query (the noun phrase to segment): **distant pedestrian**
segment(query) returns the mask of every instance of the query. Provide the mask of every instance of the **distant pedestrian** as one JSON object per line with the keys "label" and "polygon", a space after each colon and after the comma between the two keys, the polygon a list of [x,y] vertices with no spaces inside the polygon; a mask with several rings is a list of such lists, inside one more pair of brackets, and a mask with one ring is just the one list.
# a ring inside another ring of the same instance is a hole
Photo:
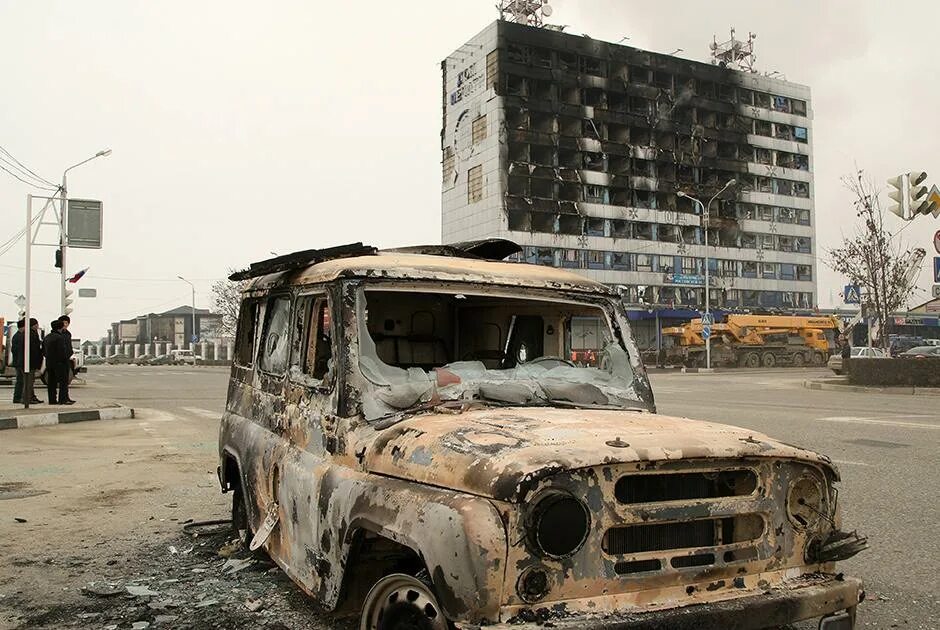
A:
{"label": "distant pedestrian", "polygon": [[43,340],[43,346],[46,363],[46,381],[49,404],[71,405],[75,403],[69,397],[69,360],[71,353],[71,349],[67,336],[62,334],[63,324],[61,320],[54,320],[51,324],[51,330]]}
{"label": "distant pedestrian", "polygon": [[69,329],[71,321],[69,315],[62,315],[57,319],[63,323],[61,334],[66,338],[69,360],[69,368],[72,369],[72,365],[71,358],[74,351],[72,345],[72,335]]}
{"label": "distant pedestrian", "polygon": [[[25,320],[17,321],[17,331],[13,336],[11,341],[12,359],[12,364],[15,369],[15,380],[13,398],[14,403],[23,403],[26,374],[34,372],[41,367],[43,358],[42,344],[39,337],[38,322],[35,318],[30,318],[30,370],[24,369],[25,350]],[[35,395],[33,390],[30,403],[37,404],[42,402]]]}
{"label": "distant pedestrian", "polygon": [[842,368],[845,374],[849,374],[851,359],[851,345],[848,336],[841,336],[841,346]]}

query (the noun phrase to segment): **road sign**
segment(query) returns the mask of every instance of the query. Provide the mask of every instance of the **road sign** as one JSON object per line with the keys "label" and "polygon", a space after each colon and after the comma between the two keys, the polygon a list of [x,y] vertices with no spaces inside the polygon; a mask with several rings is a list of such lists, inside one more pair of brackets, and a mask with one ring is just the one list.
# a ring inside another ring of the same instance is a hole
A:
{"label": "road sign", "polygon": [[940,283],[940,257],[934,257],[934,283]]}
{"label": "road sign", "polygon": [[861,302],[860,297],[860,287],[857,285],[845,285],[843,293],[845,304],[858,304]]}
{"label": "road sign", "polygon": [[704,340],[708,340],[710,338],[711,334],[711,330],[712,330],[710,325],[704,325],[702,331],[702,337]]}
{"label": "road sign", "polygon": [[68,247],[101,249],[102,245],[102,202],[97,200],[68,199],[67,232]]}
{"label": "road sign", "polygon": [[81,298],[85,297],[86,298],[93,298],[97,297],[97,290],[94,288],[78,288],[78,297]]}
{"label": "road sign", "polygon": [[934,285],[933,288],[932,293],[934,298],[940,298],[940,285]]}
{"label": "road sign", "polygon": [[939,255],[940,253],[940,230],[939,230],[935,233],[934,238],[934,243],[935,249]]}
{"label": "road sign", "polygon": [[19,295],[15,298],[14,302],[16,306],[20,309],[24,308],[26,303],[26,299],[24,295]]}
{"label": "road sign", "polygon": [[703,326],[707,326],[709,327],[714,324],[714,316],[711,312],[707,312],[703,314],[701,319]]}
{"label": "road sign", "polygon": [[194,334],[194,335],[191,336],[191,341],[192,343],[196,343],[198,340],[198,336]]}

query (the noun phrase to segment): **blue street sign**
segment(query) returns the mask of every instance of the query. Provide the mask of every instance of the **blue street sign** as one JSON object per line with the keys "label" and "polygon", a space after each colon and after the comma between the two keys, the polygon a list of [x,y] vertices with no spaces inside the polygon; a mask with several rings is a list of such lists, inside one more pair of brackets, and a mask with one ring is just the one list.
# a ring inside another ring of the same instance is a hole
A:
{"label": "blue street sign", "polygon": [[701,319],[703,326],[707,326],[709,327],[714,324],[714,316],[711,312],[707,312],[703,314]]}
{"label": "blue street sign", "polygon": [[940,256],[934,258],[934,283],[940,283]]}
{"label": "blue street sign", "polygon": [[191,342],[195,343],[196,342],[198,341],[198,336],[196,335],[192,335],[191,338]]}
{"label": "blue street sign", "polygon": [[702,337],[704,340],[708,340],[710,338],[711,334],[711,326],[709,325],[704,325],[702,331]]}
{"label": "blue street sign", "polygon": [[844,302],[846,304],[860,304],[860,287],[857,285],[846,285],[843,292]]}

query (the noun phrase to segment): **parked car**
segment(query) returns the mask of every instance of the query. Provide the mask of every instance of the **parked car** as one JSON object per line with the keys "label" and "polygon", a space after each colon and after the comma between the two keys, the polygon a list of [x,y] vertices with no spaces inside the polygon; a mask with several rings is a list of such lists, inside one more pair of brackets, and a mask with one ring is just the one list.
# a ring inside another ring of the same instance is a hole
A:
{"label": "parked car", "polygon": [[[513,242],[496,240],[381,251],[360,244],[320,251],[310,250],[254,264],[231,280],[245,281],[226,405],[219,432],[219,479],[223,492],[231,492],[233,529],[250,549],[264,549],[282,570],[327,609],[359,613],[361,628],[376,630],[498,627],[531,630],[551,625],[567,628],[752,628],[822,618],[820,628],[851,630],[862,591],[860,581],[842,573],[836,563],[865,549],[866,539],[842,529],[836,485],[840,477],[828,458],[746,429],[659,415],[622,300],[611,288],[569,271],[499,260],[521,250]],[[597,353],[570,361],[571,351],[581,346],[587,330],[595,335]]]}
{"label": "parked car", "polygon": [[938,346],[940,346],[940,339],[925,339],[924,341],[925,345]]}
{"label": "parked car", "polygon": [[895,357],[904,352],[912,348],[925,345],[925,341],[922,337],[906,335],[889,335],[889,353],[891,357]]}
{"label": "parked car", "polygon": [[137,357],[133,362],[134,364],[139,365],[149,365],[153,358],[153,355],[147,354],[142,354]]}
{"label": "parked car", "polygon": [[106,363],[106,358],[99,355],[87,355],[84,360],[85,365],[98,365]]}
{"label": "parked car", "polygon": [[940,357],[940,346],[926,345],[924,346],[914,347],[898,355],[899,358],[929,358]]}
{"label": "parked car", "polygon": [[153,366],[166,365],[171,365],[175,363],[173,356],[166,354],[158,355],[154,357],[150,360],[148,364]]}
{"label": "parked car", "polygon": [[[882,348],[868,347],[853,347],[851,350],[851,358],[866,358],[885,359],[890,358]],[[827,367],[833,371],[836,375],[842,375],[844,371],[843,366],[843,360],[841,354],[834,354],[828,359]]]}
{"label": "parked car", "polygon": [[195,354],[193,350],[183,349],[175,349],[170,351],[170,356],[173,358],[173,362],[177,364],[187,364],[194,365],[198,362],[203,360],[200,355]]}
{"label": "parked car", "polygon": [[124,364],[128,364],[132,363],[133,359],[129,356],[125,354],[115,354],[107,357],[106,362],[112,365]]}

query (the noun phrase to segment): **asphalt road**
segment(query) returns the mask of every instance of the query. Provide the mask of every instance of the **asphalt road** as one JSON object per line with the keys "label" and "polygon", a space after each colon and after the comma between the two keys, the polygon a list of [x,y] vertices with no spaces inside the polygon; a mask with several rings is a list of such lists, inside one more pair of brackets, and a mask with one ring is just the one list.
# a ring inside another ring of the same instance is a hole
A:
{"label": "asphalt road", "polygon": [[[79,593],[82,586],[140,562],[145,548],[162,556],[186,519],[227,518],[230,499],[219,494],[215,478],[217,421],[224,404],[228,371],[223,368],[92,366],[86,386],[74,389],[73,398],[113,399],[138,409],[137,418],[1,432],[0,437],[0,557],[12,560],[0,563],[0,628],[37,627],[87,627],[74,616],[87,609],[88,600]],[[940,557],[940,545],[935,533],[939,515],[937,446],[940,436],[940,401],[939,397],[818,391],[801,388],[801,380],[825,374],[814,370],[774,370],[691,375],[655,373],[652,378],[660,413],[718,421],[753,429],[782,440],[829,454],[839,464],[843,477],[840,493],[844,526],[869,536],[872,548],[842,565],[844,572],[864,578],[869,598],[860,609],[860,628],[900,628],[934,630],[940,627],[940,599],[934,582]],[[327,628],[335,626],[312,611],[291,606],[280,628]],[[815,628],[815,624],[800,624],[799,630]]]}

